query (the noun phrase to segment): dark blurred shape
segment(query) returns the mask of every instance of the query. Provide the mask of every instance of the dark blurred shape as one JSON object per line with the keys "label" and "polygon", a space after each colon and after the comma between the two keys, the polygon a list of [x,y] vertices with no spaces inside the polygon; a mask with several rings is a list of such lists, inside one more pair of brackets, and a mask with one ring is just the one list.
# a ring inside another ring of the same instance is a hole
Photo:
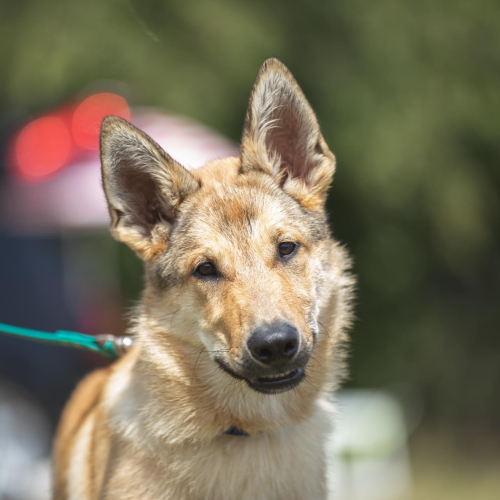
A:
{"label": "dark blurred shape", "polygon": [[[37,238],[8,236],[0,233],[0,317],[5,323],[50,331],[58,328],[77,329],[78,325],[76,314],[69,305],[65,296],[63,270],[61,263],[61,242],[54,238]],[[14,382],[36,397],[54,424],[69,393],[87,369],[85,360],[80,352],[62,347],[54,347],[0,334],[0,377]]]}

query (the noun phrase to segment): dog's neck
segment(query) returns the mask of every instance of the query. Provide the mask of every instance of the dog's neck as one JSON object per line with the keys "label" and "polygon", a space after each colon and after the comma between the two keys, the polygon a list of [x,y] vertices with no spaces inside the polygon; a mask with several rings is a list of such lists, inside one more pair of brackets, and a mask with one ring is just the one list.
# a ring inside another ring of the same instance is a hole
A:
{"label": "dog's neck", "polygon": [[[274,395],[261,394],[248,387],[246,382],[232,379],[220,369],[203,348],[196,348],[163,331],[161,346],[149,340],[158,337],[150,332],[140,332],[133,350],[117,364],[108,391],[110,411],[115,429],[122,435],[133,434],[150,448],[163,444],[201,443],[222,437],[227,429],[234,427],[243,430],[251,436],[261,433],[275,432],[284,427],[291,426],[307,419],[314,410],[314,405],[327,387],[327,380],[312,377],[313,382],[302,383],[296,390]],[[328,363],[328,348],[319,345],[318,354],[311,362],[311,373],[321,373],[314,365]]]}

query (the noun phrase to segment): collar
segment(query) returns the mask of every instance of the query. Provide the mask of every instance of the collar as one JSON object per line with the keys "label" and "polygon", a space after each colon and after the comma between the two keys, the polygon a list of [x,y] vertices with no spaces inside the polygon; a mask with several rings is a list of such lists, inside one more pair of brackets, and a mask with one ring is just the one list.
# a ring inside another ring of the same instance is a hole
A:
{"label": "collar", "polygon": [[225,434],[233,436],[249,436],[249,434],[242,430],[234,426],[229,427],[224,433]]}

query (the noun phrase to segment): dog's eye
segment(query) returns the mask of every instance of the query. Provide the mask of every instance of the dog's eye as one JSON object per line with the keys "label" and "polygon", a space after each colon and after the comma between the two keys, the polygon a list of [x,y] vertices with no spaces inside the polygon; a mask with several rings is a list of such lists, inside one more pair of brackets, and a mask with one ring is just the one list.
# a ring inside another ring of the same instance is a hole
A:
{"label": "dog's eye", "polygon": [[288,258],[292,256],[296,251],[299,245],[293,242],[283,242],[278,245],[279,253],[280,257],[284,258]]}
{"label": "dog's eye", "polygon": [[213,264],[209,262],[205,262],[201,264],[195,269],[195,270],[194,274],[200,277],[206,277],[213,276],[217,275],[217,270],[214,264]]}

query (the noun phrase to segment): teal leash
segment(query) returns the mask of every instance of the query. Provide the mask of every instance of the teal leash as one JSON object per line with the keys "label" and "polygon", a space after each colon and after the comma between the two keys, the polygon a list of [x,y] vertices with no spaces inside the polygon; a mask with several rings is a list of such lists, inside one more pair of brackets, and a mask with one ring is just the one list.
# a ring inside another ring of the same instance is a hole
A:
{"label": "teal leash", "polygon": [[[127,336],[99,335],[95,336],[68,331],[59,330],[54,333],[46,332],[14,326],[0,323],[0,333],[4,333],[15,337],[27,339],[50,344],[77,348],[95,352],[109,359],[117,359],[129,349],[133,344],[133,338]],[[250,436],[245,431],[234,426],[232,426],[223,432],[223,434],[234,436]]]}
{"label": "teal leash", "polygon": [[111,335],[99,335],[95,336],[62,330],[52,333],[29,329],[0,323],[0,332],[19,338],[23,338],[55,345],[60,345],[68,347],[72,347],[95,352],[109,359],[117,359],[129,348],[133,345],[133,338],[125,336],[118,337]]}

